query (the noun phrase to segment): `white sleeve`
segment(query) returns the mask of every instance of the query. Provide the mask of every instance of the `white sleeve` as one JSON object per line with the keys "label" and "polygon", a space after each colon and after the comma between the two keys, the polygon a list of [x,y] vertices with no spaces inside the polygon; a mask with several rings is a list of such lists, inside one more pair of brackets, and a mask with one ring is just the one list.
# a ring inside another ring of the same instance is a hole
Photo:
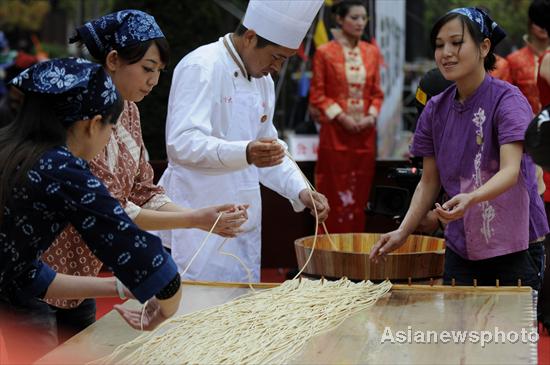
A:
{"label": "white sleeve", "polygon": [[197,64],[184,65],[180,68],[176,68],[170,93],[166,131],[167,154],[172,162],[213,174],[221,174],[246,168],[250,165],[246,161],[246,147],[250,141],[227,141],[212,135],[212,115],[216,93],[214,89],[216,82],[213,72]]}
{"label": "white sleeve", "polygon": [[[293,209],[297,212],[304,210],[305,206],[299,198],[299,193],[308,187],[303,177],[298,169],[290,159],[286,155],[282,164],[272,167],[258,169],[261,183],[265,186],[275,191],[286,198],[291,202]],[[288,148],[285,142],[279,139],[279,143],[283,144],[287,150]]]}
{"label": "white sleeve", "polygon": [[[289,200],[293,207],[294,211],[298,212],[304,210],[305,206],[299,198],[299,193],[308,187],[301,173],[298,168],[286,155],[282,164],[272,167],[258,169],[259,173],[260,181],[263,185],[275,191]],[[260,137],[277,138],[278,134],[276,129],[273,124],[272,119],[272,113],[270,113],[270,119],[260,131]],[[282,144],[287,151],[288,149],[287,144],[279,138],[278,142]]]}

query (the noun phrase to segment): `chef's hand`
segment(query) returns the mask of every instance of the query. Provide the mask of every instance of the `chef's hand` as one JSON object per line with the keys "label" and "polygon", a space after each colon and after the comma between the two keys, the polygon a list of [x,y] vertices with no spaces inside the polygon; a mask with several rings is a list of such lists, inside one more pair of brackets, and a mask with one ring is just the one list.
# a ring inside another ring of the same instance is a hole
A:
{"label": "chef's hand", "polygon": [[[314,203],[319,219],[319,223],[323,223],[328,216],[330,209],[329,204],[327,199],[324,195],[317,192],[311,191],[307,191],[310,189],[303,189],[299,194],[299,198],[304,205],[310,209],[310,213],[315,217]],[[313,201],[311,200],[313,196]]]}
{"label": "chef's hand", "polygon": [[285,155],[285,148],[275,139],[266,139],[262,138],[251,142],[247,145],[246,154],[247,162],[261,168],[275,166],[282,163]]}

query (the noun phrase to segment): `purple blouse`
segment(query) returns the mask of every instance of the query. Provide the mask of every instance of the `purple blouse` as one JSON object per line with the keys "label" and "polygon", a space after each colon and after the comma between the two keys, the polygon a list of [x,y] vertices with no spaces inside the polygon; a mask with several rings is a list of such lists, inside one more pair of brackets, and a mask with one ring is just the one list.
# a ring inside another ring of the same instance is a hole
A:
{"label": "purple blouse", "polygon": [[[452,86],[430,100],[419,119],[411,151],[414,156],[435,157],[441,184],[450,197],[476,190],[498,172],[500,167],[500,145],[524,140],[525,131],[532,117],[532,111],[527,100],[516,87],[487,75],[483,82],[473,94],[462,103],[455,99],[456,85]],[[445,233],[446,245],[462,257],[472,260],[479,260],[507,254],[527,249],[530,241],[543,236],[549,231],[542,199],[538,194],[535,167],[530,157],[524,153],[517,184],[494,199],[471,206],[462,218],[448,224]]]}

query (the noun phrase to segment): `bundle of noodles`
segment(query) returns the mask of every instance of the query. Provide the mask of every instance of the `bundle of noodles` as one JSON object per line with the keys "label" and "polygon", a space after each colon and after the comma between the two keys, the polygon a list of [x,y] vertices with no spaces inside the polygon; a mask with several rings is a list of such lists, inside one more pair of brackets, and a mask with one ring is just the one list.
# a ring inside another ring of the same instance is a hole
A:
{"label": "bundle of noodles", "polygon": [[344,278],[337,281],[311,280],[290,280],[275,288],[253,292],[219,306],[180,316],[170,319],[153,332],[144,334],[129,343],[120,346],[110,355],[94,362],[94,364],[238,364],[285,363],[300,351],[310,338],[336,327],[353,313],[369,307],[390,290],[391,283],[386,281],[376,285],[369,281],[356,283]]}

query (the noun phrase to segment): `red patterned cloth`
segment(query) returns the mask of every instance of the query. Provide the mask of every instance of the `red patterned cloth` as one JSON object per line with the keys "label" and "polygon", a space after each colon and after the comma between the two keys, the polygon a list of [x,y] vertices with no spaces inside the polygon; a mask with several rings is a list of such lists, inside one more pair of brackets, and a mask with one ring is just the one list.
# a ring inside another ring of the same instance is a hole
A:
{"label": "red patterned cloth", "polygon": [[[538,75],[540,64],[540,58],[532,47],[529,44],[519,50],[514,52],[507,57],[510,69],[511,83],[517,86],[527,98],[530,104],[534,114],[539,113],[541,109],[543,96],[541,93],[541,87],[537,83]],[[547,188],[544,194],[544,201],[550,201],[550,173],[544,171],[543,179]]]}
{"label": "red patterned cloth", "polygon": [[[550,104],[550,81],[546,79],[543,77],[539,77],[538,80],[538,87],[540,98],[541,105],[545,107]],[[549,50],[544,53],[541,56],[539,60],[539,68],[541,64],[542,66],[542,60],[548,58],[550,58],[550,50]]]}
{"label": "red patterned cloth", "polygon": [[350,134],[339,124],[332,120],[343,111],[357,120],[368,114],[378,115],[383,101],[383,93],[380,87],[380,78],[379,67],[383,63],[378,47],[366,42],[361,42],[353,49],[343,46],[339,41],[332,41],[318,48],[313,59],[313,74],[309,102],[322,112],[319,119],[321,125],[318,158],[315,174],[317,189],[328,198],[331,210],[326,223],[330,232],[363,232],[365,225],[365,209],[369,196],[375,169],[376,145],[376,128],[371,128],[356,134]]}
{"label": "red patterned cloth", "polygon": [[539,68],[538,56],[532,48],[532,47],[528,45],[508,55],[507,59],[510,69],[511,83],[519,88],[530,104],[534,114],[537,114],[541,108],[541,104],[539,98],[539,93],[537,85],[538,66]]}
{"label": "red patterned cloth", "polygon": [[[538,77],[538,86],[540,98],[541,105],[544,106],[550,105],[550,83],[542,77]],[[545,171],[543,177],[545,184],[547,188],[545,192],[543,197],[545,202],[550,202],[550,173]],[[550,51],[547,51],[541,55],[539,65],[541,65],[543,57],[550,57]]]}
{"label": "red patterned cloth", "polygon": [[509,63],[506,59],[496,54],[495,53],[496,61],[495,68],[494,70],[490,72],[491,76],[492,76],[501,80],[509,82],[512,82]]}
{"label": "red patterned cloth", "polygon": [[545,202],[550,202],[550,172],[543,171],[543,178],[546,189],[543,195],[543,198]]}
{"label": "red patterned cloth", "polygon": [[[153,169],[146,160],[144,143],[142,138],[139,111],[135,103],[125,101],[124,109],[120,117],[115,130],[106,148],[90,163],[91,171],[104,182],[110,192],[121,204],[125,209],[126,213],[133,219],[139,214],[141,208],[156,210],[170,201],[162,187],[153,184]],[[82,276],[97,276],[103,264],[93,254],[73,227],[69,226],[61,233],[53,244],[43,255],[42,259],[58,273]],[[47,300],[50,304],[63,308],[76,308],[83,300]]]}

